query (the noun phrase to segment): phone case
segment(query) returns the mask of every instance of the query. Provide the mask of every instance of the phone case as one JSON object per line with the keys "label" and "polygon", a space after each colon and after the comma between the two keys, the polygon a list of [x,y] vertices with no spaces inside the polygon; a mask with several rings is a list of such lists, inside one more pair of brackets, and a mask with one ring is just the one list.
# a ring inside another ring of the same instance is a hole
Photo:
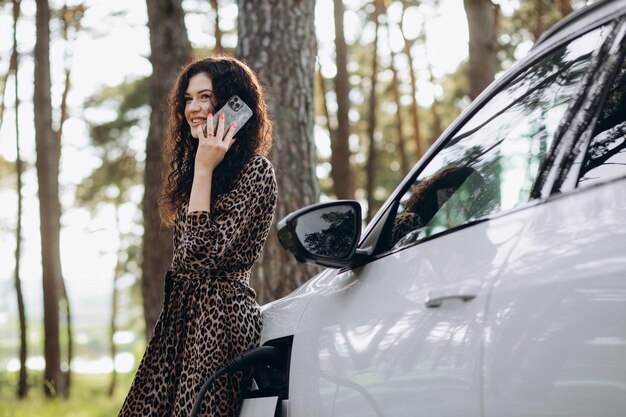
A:
{"label": "phone case", "polygon": [[237,124],[234,133],[235,135],[252,116],[253,112],[239,96],[233,95],[227,102],[214,116],[214,126],[217,127],[217,121],[221,113],[224,114],[225,120],[224,126],[226,131],[232,122]]}

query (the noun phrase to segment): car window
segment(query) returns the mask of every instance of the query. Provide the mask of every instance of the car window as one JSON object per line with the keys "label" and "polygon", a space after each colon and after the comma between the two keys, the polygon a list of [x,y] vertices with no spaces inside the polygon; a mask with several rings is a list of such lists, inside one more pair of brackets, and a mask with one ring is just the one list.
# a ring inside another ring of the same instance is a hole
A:
{"label": "car window", "polygon": [[506,210],[528,201],[541,163],[547,154],[560,121],[581,82],[593,51],[606,35],[601,28],[588,33],[553,51],[517,76],[485,104],[433,158],[417,177],[398,203],[398,209],[380,247],[384,250],[401,247],[497,211]]}
{"label": "car window", "polygon": [[593,137],[589,144],[586,155],[581,167],[578,180],[578,186],[585,186],[621,177],[626,177],[626,59],[625,59],[609,91],[608,96],[603,106],[597,123],[594,129]]}

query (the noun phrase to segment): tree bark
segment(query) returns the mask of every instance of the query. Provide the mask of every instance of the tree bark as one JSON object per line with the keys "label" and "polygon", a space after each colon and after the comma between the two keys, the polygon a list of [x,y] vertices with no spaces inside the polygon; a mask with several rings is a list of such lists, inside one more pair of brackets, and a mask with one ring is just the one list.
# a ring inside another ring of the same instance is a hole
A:
{"label": "tree bark", "polygon": [[344,16],[343,0],[334,0],[334,18],[336,57],[336,63],[335,90],[337,102],[337,126],[335,134],[331,136],[331,175],[333,179],[333,189],[338,199],[354,199],[355,187],[355,181],[350,162],[351,153],[349,146],[350,127],[349,112],[350,103],[349,98],[349,79],[347,67],[347,46],[345,41],[343,20]]}
{"label": "tree bark", "polygon": [[394,63],[394,54],[392,54],[391,63],[391,68],[393,77],[391,86],[393,97],[397,107],[397,111],[395,117],[397,140],[397,146],[401,167],[401,172],[403,177],[407,175],[410,169],[407,156],[404,133],[400,90],[400,81],[398,77],[398,73]]}
{"label": "tree bark", "polygon": [[2,84],[0,92],[1,99],[0,102],[0,127],[3,125],[4,115],[6,107],[5,103],[6,93],[6,87],[8,79],[11,73],[15,67],[14,59],[17,57],[12,53],[9,64],[9,69],[8,67],[6,74],[2,78]]}
{"label": "tree bark", "polygon": [[214,26],[215,46],[213,50],[214,54],[220,54],[224,53],[224,49],[222,43],[222,32],[219,23],[220,21],[218,0],[210,0],[211,7],[214,9],[215,13]]}
{"label": "tree bark", "polygon": [[391,56],[390,59],[390,68],[392,72],[391,91],[393,98],[397,108],[395,119],[397,139],[397,148],[400,160],[402,177],[406,176],[410,170],[406,150],[403,123],[401,98],[400,87],[400,82],[395,64],[396,53],[391,50],[391,39],[389,27],[389,23],[387,25],[388,43]]}
{"label": "tree bark", "polygon": [[375,36],[373,44],[371,76],[371,86],[369,99],[368,130],[368,138],[369,142],[368,149],[368,156],[366,170],[366,192],[368,209],[365,222],[369,222],[377,208],[377,204],[374,194],[375,193],[377,153],[375,135],[376,137],[377,119],[377,97],[378,59],[378,38],[379,26],[380,2],[377,0],[374,13],[372,17],[375,23]]}
{"label": "tree bark", "polygon": [[570,14],[573,10],[571,4],[571,0],[557,0],[557,5],[562,17],[564,17]]}
{"label": "tree bark", "polygon": [[61,292],[62,273],[61,269],[59,237],[60,231],[60,204],[58,195],[59,151],[60,147],[52,127],[51,88],[49,55],[50,33],[49,26],[50,12],[47,0],[37,0],[34,86],[34,111],[36,150],[37,157],[36,162],[39,188],[41,241],[42,249],[43,294],[44,310],[44,356],[45,360],[44,387],[47,396],[58,394],[63,396],[67,393],[61,371],[59,332],[59,304]]}
{"label": "tree bark", "polygon": [[[413,125],[414,139],[416,146],[416,160],[419,160],[425,151],[421,134],[420,129],[419,109],[417,99],[417,81],[415,71],[413,68],[413,61],[412,50],[413,42],[405,37],[404,31],[402,31],[404,42],[404,52],[409,63],[409,70],[411,86],[411,113]],[[403,13],[402,11],[403,18],[407,5],[407,0],[403,0]]]}
{"label": "tree bark", "polygon": [[150,104],[152,110],[146,148],[145,174],[144,178],[145,188],[142,208],[144,221],[142,276],[142,290],[145,320],[146,324],[145,333],[147,340],[151,334],[163,304],[163,292],[164,274],[171,264],[173,231],[162,227],[158,213],[158,200],[160,193],[164,166],[161,156],[161,147],[167,131],[168,121],[167,99],[169,91],[181,66],[191,59],[191,48],[184,22],[184,13],[181,2],[172,0],[147,0],[149,30],[150,34],[152,73],[150,84]]}
{"label": "tree bark", "polygon": [[535,20],[532,30],[534,41],[537,41],[541,35],[544,31],[544,25],[543,21],[544,15],[544,0],[535,0],[534,16]]}
{"label": "tree bark", "polygon": [[[430,140],[427,144],[428,148],[437,140],[443,131],[440,110],[440,104],[434,96],[433,98],[433,102],[431,106],[432,124],[432,134]],[[435,85],[436,83],[436,79],[433,72],[433,67],[428,58],[428,54],[426,54],[426,61],[430,84]],[[426,42],[427,35],[424,32],[424,42]]]}
{"label": "tree bark", "polygon": [[497,60],[496,59],[497,48],[496,35],[496,8],[491,0],[464,0],[464,4],[467,16],[469,32],[469,67],[470,89],[470,98],[473,100],[494,80]]}
{"label": "tree bark", "polygon": [[22,192],[23,184],[23,166],[21,158],[20,143],[19,118],[19,85],[18,80],[19,58],[17,48],[17,38],[16,34],[17,24],[19,18],[21,2],[20,0],[13,0],[13,42],[11,62],[14,75],[15,101],[15,124],[16,146],[16,158],[17,192],[18,202],[16,236],[15,263],[14,283],[16,291],[18,311],[20,335],[20,349],[19,353],[20,367],[17,395],[19,399],[26,396],[28,387],[27,382],[27,373],[26,364],[28,347],[27,344],[27,328],[25,308],[20,275],[21,259],[23,196]]}
{"label": "tree bark", "polygon": [[[318,202],[319,193],[316,175],[315,150],[313,133],[314,119],[314,94],[313,85],[315,66],[314,0],[238,0],[239,12],[238,16],[239,34],[236,56],[248,64],[258,75],[265,88],[267,100],[274,126],[274,145],[271,158],[275,167],[279,194],[274,223],[296,209]],[[308,265],[299,265],[292,256],[282,249],[277,238],[275,227],[272,228],[261,259],[254,269],[252,283],[258,294],[258,301],[262,304],[286,295],[309,278],[317,269]]]}
{"label": "tree bark", "polygon": [[[113,397],[115,391],[117,380],[117,373],[115,365],[115,359],[117,355],[117,349],[114,338],[117,330],[116,323],[118,308],[118,297],[117,284],[122,273],[121,260],[121,251],[118,251],[116,263],[114,270],[112,294],[111,299],[110,333],[110,346],[109,344],[110,351],[110,355],[113,365],[107,394],[109,398]],[[119,208],[122,202],[118,201],[116,205],[115,221],[116,229],[119,234],[120,228],[120,210]]]}
{"label": "tree bark", "polygon": [[[72,329],[72,313],[71,306],[64,280],[61,278],[60,287],[61,285],[60,305],[64,307],[67,341],[66,351],[67,353],[67,371],[63,371],[64,383],[66,390],[65,395],[69,397],[71,384],[71,364],[73,356],[73,349],[74,343]],[[71,87],[71,57],[66,53],[64,76],[65,74],[64,86],[61,99],[59,128],[55,131],[56,141],[58,147],[57,152],[60,158],[63,127],[69,115],[67,101]],[[84,5],[78,5],[72,8],[65,5],[62,12],[63,24],[63,38],[66,42],[70,41],[69,36],[70,28],[74,27],[77,33],[81,27],[80,22],[84,13]]]}

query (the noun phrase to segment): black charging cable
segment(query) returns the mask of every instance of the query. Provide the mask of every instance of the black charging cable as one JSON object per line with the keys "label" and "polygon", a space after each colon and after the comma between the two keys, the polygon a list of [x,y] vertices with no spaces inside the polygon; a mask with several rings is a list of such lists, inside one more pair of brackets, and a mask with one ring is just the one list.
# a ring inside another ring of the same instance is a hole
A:
{"label": "black charging cable", "polygon": [[191,413],[191,417],[197,417],[200,411],[204,396],[213,383],[222,375],[240,370],[252,365],[270,364],[277,363],[280,358],[280,351],[277,347],[269,346],[260,346],[250,350],[241,355],[231,359],[217,369],[207,380],[202,387],[197,396]]}

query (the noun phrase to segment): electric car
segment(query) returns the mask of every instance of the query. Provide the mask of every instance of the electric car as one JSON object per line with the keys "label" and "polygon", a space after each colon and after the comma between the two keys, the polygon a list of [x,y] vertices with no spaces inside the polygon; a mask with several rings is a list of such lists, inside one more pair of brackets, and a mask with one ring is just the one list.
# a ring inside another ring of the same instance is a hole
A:
{"label": "electric car", "polygon": [[264,306],[262,344],[275,347],[281,356],[270,365],[259,365],[255,373],[255,388],[242,405],[241,416],[425,416],[569,416],[626,416],[626,0],[599,1],[567,17],[546,33],[525,57],[485,90],[439,138],[362,231],[361,206],[355,201],[335,201],[306,207],[279,221],[280,242],[300,260],[328,267],[287,297]]}

